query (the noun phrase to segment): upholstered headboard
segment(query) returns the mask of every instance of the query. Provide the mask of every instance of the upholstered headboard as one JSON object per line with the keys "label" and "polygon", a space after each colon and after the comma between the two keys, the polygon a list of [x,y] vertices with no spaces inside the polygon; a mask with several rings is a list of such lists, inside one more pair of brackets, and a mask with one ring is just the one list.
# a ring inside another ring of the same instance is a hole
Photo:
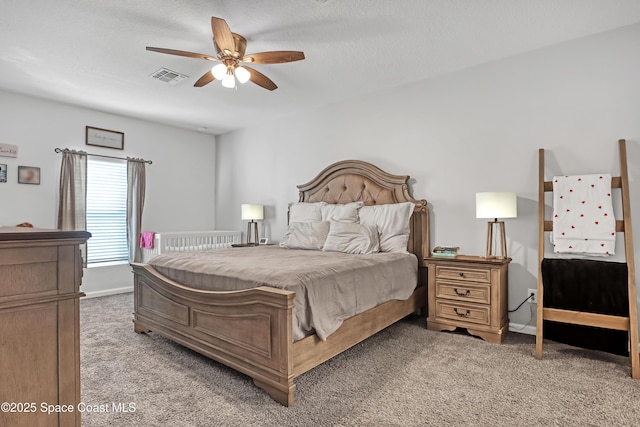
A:
{"label": "upholstered headboard", "polygon": [[298,185],[300,202],[318,202],[322,201],[332,204],[341,204],[359,201],[369,205],[411,202],[415,204],[414,212],[411,218],[411,232],[408,244],[408,250],[416,255],[420,260],[429,254],[429,225],[427,201],[423,199],[419,200],[412,198],[408,191],[409,175],[392,175],[367,162],[354,160],[347,160],[332,164],[319,173],[316,177],[307,183]]}

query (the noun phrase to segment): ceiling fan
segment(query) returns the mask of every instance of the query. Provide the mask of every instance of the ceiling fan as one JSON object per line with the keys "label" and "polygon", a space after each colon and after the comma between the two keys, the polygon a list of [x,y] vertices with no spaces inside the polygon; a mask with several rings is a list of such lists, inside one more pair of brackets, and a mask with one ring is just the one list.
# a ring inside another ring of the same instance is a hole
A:
{"label": "ceiling fan", "polygon": [[162,53],[220,62],[198,79],[194,85],[196,87],[201,87],[217,79],[221,81],[223,86],[229,88],[236,88],[236,80],[241,83],[250,81],[268,90],[274,90],[278,87],[273,81],[258,71],[243,64],[272,64],[292,62],[305,59],[304,53],[297,51],[271,51],[245,55],[247,40],[242,36],[232,32],[224,19],[212,17],[211,22],[213,37],[213,43],[218,56],[213,56],[185,51],[146,46],[146,50]]}

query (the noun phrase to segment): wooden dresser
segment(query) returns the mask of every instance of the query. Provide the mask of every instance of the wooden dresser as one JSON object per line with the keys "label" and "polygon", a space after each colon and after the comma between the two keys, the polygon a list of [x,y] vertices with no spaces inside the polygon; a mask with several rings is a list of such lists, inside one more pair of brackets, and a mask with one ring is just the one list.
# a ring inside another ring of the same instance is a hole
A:
{"label": "wooden dresser", "polygon": [[508,290],[508,265],[511,259],[489,259],[482,257],[460,255],[452,258],[440,257],[430,257],[423,259],[428,271],[428,309],[427,328],[431,330],[453,330],[459,327],[467,329],[470,334],[478,336],[489,342],[501,343],[508,330],[508,310],[507,306]]}
{"label": "wooden dresser", "polygon": [[80,426],[80,414],[77,409],[80,398],[79,304],[82,269],[79,246],[89,238],[90,234],[84,231],[65,231],[7,227],[0,227],[0,405],[0,426]]}

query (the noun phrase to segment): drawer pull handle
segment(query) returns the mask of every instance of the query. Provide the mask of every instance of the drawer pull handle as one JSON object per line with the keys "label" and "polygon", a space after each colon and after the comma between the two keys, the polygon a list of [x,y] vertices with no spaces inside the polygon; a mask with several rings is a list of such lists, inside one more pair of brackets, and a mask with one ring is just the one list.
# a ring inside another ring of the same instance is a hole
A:
{"label": "drawer pull handle", "polygon": [[464,277],[464,273],[462,272],[460,272],[459,275],[460,277]]}
{"label": "drawer pull handle", "polygon": [[466,292],[459,292],[457,288],[455,288],[453,289],[456,294],[461,297],[466,297],[470,295],[470,290],[466,290]]}
{"label": "drawer pull handle", "polygon": [[454,312],[460,317],[464,317],[466,318],[470,316],[470,310],[466,310],[466,313],[460,313],[457,308],[454,308]]}

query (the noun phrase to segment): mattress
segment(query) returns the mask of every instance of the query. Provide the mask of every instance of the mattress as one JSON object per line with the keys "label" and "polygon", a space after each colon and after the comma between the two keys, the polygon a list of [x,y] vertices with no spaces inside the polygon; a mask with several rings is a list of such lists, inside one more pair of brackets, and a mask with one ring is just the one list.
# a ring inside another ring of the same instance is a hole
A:
{"label": "mattress", "polygon": [[314,333],[323,341],[341,326],[343,321],[389,300],[406,300],[412,295],[418,280],[417,258],[411,253],[379,253],[363,255],[281,248],[277,246],[261,246],[255,247],[214,249],[209,251],[170,253],[162,254],[151,259],[148,264],[165,276],[194,289],[214,291],[231,291],[267,286],[296,292],[293,314],[293,341]]}

